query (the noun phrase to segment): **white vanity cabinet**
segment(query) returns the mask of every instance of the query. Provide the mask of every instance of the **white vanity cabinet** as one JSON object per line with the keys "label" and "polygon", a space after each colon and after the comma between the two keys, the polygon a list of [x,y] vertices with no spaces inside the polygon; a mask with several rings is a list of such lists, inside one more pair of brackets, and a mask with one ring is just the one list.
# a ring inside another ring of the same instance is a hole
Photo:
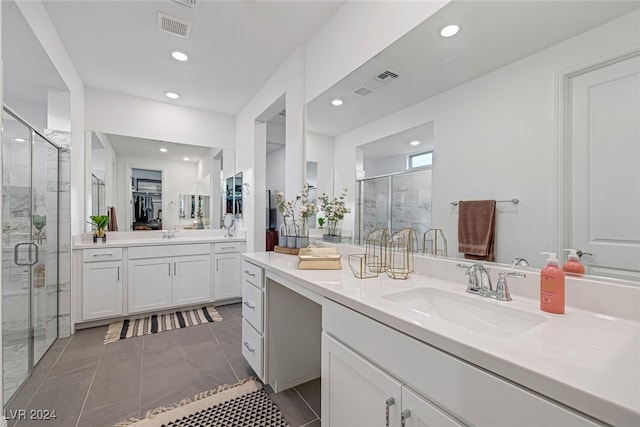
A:
{"label": "white vanity cabinet", "polygon": [[217,301],[234,298],[240,298],[242,294],[240,271],[241,261],[241,253],[245,251],[245,242],[224,242],[224,243],[214,243],[214,300]]}
{"label": "white vanity cabinet", "polygon": [[[545,425],[572,426],[597,426],[601,424],[551,400],[439,350],[326,298],[323,303],[322,396],[322,426],[386,426],[386,399],[393,398],[394,404],[389,406],[389,425],[403,426],[434,425],[452,426],[468,424],[482,426],[541,426]],[[344,419],[354,420],[344,424]]]}
{"label": "white vanity cabinet", "polygon": [[258,377],[264,381],[264,320],[265,308],[264,285],[264,273],[263,269],[246,261],[242,261],[242,269],[241,273],[242,283],[242,353],[245,358]]}
{"label": "white vanity cabinet", "polygon": [[137,247],[129,248],[128,257],[128,313],[135,313],[181,305],[211,301],[211,279],[210,244],[193,244],[191,245],[176,245]]}
{"label": "white vanity cabinet", "polygon": [[99,249],[86,249],[82,251],[82,278],[83,282],[82,293],[82,308],[81,315],[83,321],[119,316],[123,314],[122,253],[122,248],[101,248]]}

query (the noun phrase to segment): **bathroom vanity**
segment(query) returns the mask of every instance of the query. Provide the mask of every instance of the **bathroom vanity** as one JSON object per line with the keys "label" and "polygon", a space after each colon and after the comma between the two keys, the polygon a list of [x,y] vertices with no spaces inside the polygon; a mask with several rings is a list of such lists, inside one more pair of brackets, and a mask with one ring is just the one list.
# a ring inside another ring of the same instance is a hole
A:
{"label": "bathroom vanity", "polygon": [[[611,285],[603,289],[585,279],[569,279],[566,315],[553,315],[539,311],[537,296],[537,273],[527,273],[527,279],[511,281],[513,302],[496,301],[465,293],[466,277],[453,260],[424,257],[416,261],[417,271],[407,280],[391,280],[384,274],[372,279],[356,279],[344,265],[342,271],[298,270],[296,256],[269,252],[243,254],[243,355],[263,381],[279,391],[321,376],[322,386],[322,426],[414,426],[419,425],[546,426],[640,425],[640,324],[637,319],[640,300],[637,288]],[[583,307],[603,296],[620,303],[620,310],[594,312]],[[348,250],[341,247],[343,262]]]}
{"label": "bathroom vanity", "polygon": [[204,303],[238,302],[241,297],[240,255],[246,248],[244,238],[225,238],[223,230],[209,231],[181,231],[172,238],[165,238],[158,232],[127,232],[109,233],[107,243],[94,244],[77,239],[73,246],[73,271],[74,289],[72,301],[72,321],[73,325],[88,326],[106,322],[117,317],[148,312],[155,312]]}

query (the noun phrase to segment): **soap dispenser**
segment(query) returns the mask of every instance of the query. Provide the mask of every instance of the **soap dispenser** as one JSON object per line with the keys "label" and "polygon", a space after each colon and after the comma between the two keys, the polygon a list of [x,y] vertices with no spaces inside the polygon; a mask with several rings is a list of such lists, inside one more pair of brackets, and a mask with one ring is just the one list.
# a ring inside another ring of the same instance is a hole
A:
{"label": "soap dispenser", "polygon": [[567,274],[571,275],[580,276],[584,275],[585,271],[584,266],[580,263],[579,258],[577,254],[577,249],[565,249],[563,250],[569,252],[568,258],[567,262],[563,265],[562,270]]}
{"label": "soap dispenser", "polygon": [[565,278],[564,273],[558,265],[558,261],[555,253],[551,252],[541,252],[541,254],[548,254],[547,265],[540,271],[540,309],[549,313],[564,314],[565,310]]}

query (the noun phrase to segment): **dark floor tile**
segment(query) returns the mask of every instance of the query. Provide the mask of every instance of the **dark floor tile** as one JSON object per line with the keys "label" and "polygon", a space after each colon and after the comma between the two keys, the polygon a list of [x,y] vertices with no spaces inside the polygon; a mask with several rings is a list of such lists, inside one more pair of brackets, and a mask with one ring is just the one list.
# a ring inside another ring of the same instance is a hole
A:
{"label": "dark floor tile", "polygon": [[255,373],[242,354],[239,352],[230,356],[224,348],[228,360],[238,380],[245,379],[243,378],[257,377],[256,373]]}
{"label": "dark floor tile", "polygon": [[101,360],[97,368],[95,376],[84,407],[84,411],[88,411],[116,403],[125,399],[131,399],[138,402],[140,394],[142,367],[142,362],[141,358],[135,358],[127,361],[112,361],[106,362]]}
{"label": "dark floor tile", "polygon": [[221,319],[223,320],[210,323],[210,325],[216,325],[224,323],[235,322],[236,322],[236,320],[235,316],[231,313],[227,307],[227,306],[222,305],[224,306],[217,306],[216,309],[221,317],[223,318]]}
{"label": "dark floor tile", "polygon": [[26,408],[27,411],[34,410],[48,411],[52,414],[55,410],[55,419],[46,420],[21,420],[16,425],[20,427],[41,426],[56,426],[64,427],[75,426],[80,414],[84,400],[91,382],[91,378],[89,377],[70,382],[59,384],[47,384],[46,380],[34,397],[30,405]]}
{"label": "dark floor tile", "polygon": [[319,418],[321,414],[321,382],[320,378],[319,378],[294,387],[296,390],[308,404]]}
{"label": "dark floor tile", "polygon": [[187,370],[194,394],[217,388],[222,385],[236,383],[237,379],[224,353],[219,347],[216,341],[211,341],[184,347],[184,351]]}
{"label": "dark floor tile", "polygon": [[67,350],[71,351],[91,348],[93,347],[100,348],[104,344],[104,340],[107,330],[107,326],[101,326],[99,327],[89,328],[80,330],[70,337],[69,342],[67,346]]}
{"label": "dark floor tile", "polygon": [[242,319],[242,307],[241,303],[237,303],[235,304],[231,304],[226,306],[236,320],[241,321]]}
{"label": "dark floor tile", "polygon": [[120,340],[110,343],[104,345],[101,361],[124,361],[134,359],[142,359],[143,341],[143,337],[132,337],[132,338]]}
{"label": "dark floor tile", "polygon": [[216,338],[221,345],[225,345],[240,346],[242,341],[242,333],[241,328],[239,324],[227,323],[211,328]]}
{"label": "dark floor tile", "polygon": [[317,419],[309,423],[305,424],[299,427],[321,427],[321,420],[319,419]]}
{"label": "dark floor tile", "polygon": [[142,362],[143,369],[149,370],[158,366],[159,365],[163,366],[169,363],[179,364],[184,365],[184,354],[182,346],[176,347],[161,351],[155,352],[143,352]]}
{"label": "dark floor tile", "polygon": [[119,422],[139,417],[139,398],[134,399],[129,399],[118,402],[91,410],[92,411],[83,410],[77,427],[110,427]]}
{"label": "dark floor tile", "polygon": [[50,382],[55,382],[59,384],[71,382],[88,377],[91,378],[95,372],[101,352],[94,349],[90,349],[85,352],[80,350],[76,351],[71,351],[65,350],[57,360],[49,372],[45,381]]}
{"label": "dark floor tile", "polygon": [[187,397],[192,397],[193,394],[186,366],[183,358],[179,360],[172,359],[160,360],[153,365],[146,364],[143,355],[141,402],[141,416],[147,411],[157,407],[179,401]]}
{"label": "dark floor tile", "polygon": [[288,423],[293,427],[298,427],[310,422],[317,418],[317,417],[296,391],[292,389],[288,389],[279,393],[271,393],[269,396],[274,403],[278,406]]}
{"label": "dark floor tile", "polygon": [[67,345],[71,338],[72,337],[65,337],[61,338],[58,338],[52,343],[51,348],[63,347]]}
{"label": "dark floor tile", "polygon": [[196,325],[183,328],[179,330],[180,334],[181,341],[183,346],[187,346],[192,344],[196,344],[201,342],[212,341],[216,339],[212,331],[209,327],[209,324],[203,324],[201,325]]}
{"label": "dark floor tile", "polygon": [[143,353],[156,352],[161,352],[182,346],[179,330],[172,330],[143,336]]}

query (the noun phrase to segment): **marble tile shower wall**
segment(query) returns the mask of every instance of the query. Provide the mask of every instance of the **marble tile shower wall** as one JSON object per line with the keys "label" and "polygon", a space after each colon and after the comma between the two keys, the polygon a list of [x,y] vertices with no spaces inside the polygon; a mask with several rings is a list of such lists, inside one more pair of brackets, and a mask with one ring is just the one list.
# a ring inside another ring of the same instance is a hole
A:
{"label": "marble tile shower wall", "polygon": [[[50,325],[56,321],[55,309],[50,302],[57,300],[51,296],[58,292],[59,315],[57,319],[60,337],[69,336],[71,331],[70,316],[71,295],[70,288],[71,263],[70,190],[70,136],[69,132],[45,131],[46,137],[60,147],[58,164],[59,168],[56,172],[56,150],[49,151],[46,158],[34,159],[34,172],[47,171],[47,192],[34,195],[34,213],[46,216],[47,224],[55,224],[58,219],[59,235],[54,232],[47,233],[47,226],[43,227],[42,232],[35,231],[33,238],[42,244],[39,259],[46,259],[43,289],[36,283],[35,300],[48,301],[45,315],[39,319]],[[14,264],[14,246],[18,243],[28,241],[31,230],[28,146],[12,146],[9,157],[4,158],[5,166],[3,183],[18,184],[21,185],[3,185],[3,198],[2,273],[4,302],[4,331],[18,331],[28,329],[28,322],[23,309],[27,303],[27,288],[29,281],[29,268]],[[59,203],[59,219],[55,200]],[[56,266],[56,255],[59,255],[59,262]],[[34,274],[36,282],[41,279]]]}
{"label": "marble tile shower wall", "polygon": [[416,172],[379,178],[365,181],[363,187],[361,204],[362,206],[361,227],[363,239],[372,231],[379,228],[388,226],[389,210],[389,182],[391,179],[391,225],[393,232],[405,228],[414,228],[419,245],[421,249],[423,233],[432,227],[431,218],[432,170],[425,170]]}

